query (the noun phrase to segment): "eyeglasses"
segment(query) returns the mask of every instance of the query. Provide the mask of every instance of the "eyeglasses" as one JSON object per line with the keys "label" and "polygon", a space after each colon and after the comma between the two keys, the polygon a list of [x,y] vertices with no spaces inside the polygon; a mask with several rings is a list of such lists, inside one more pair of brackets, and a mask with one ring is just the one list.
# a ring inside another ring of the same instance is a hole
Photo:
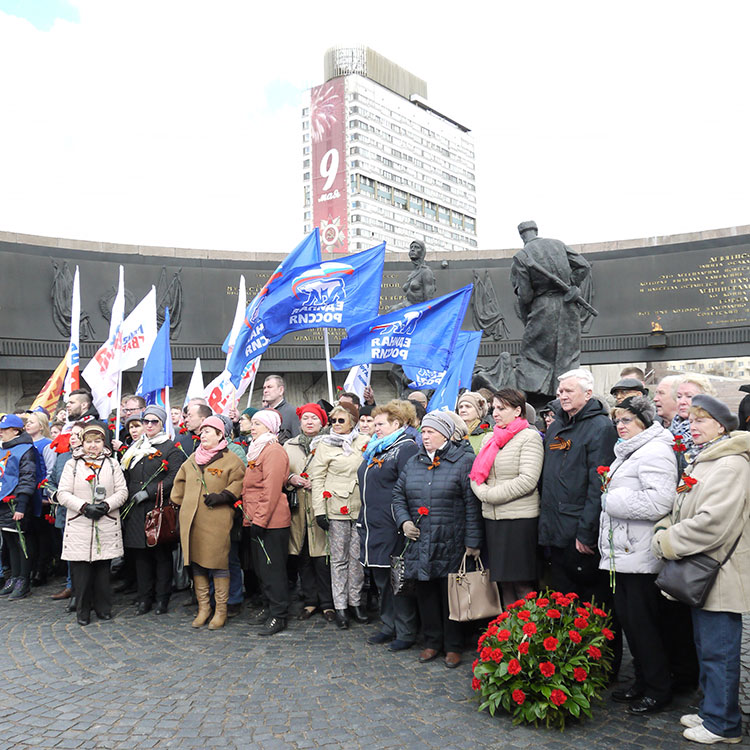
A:
{"label": "eyeglasses", "polygon": [[332,418],[331,421],[332,424],[345,424],[349,422],[348,418]]}
{"label": "eyeglasses", "polygon": [[160,420],[158,419],[144,419],[141,421],[145,424],[153,425],[160,424]]}
{"label": "eyeglasses", "polygon": [[134,408],[130,408],[124,407],[121,409],[122,413],[134,413],[140,411],[139,407]]}
{"label": "eyeglasses", "polygon": [[620,418],[613,420],[615,425],[621,424],[626,425],[627,425],[633,422],[634,418],[626,417],[620,417]]}

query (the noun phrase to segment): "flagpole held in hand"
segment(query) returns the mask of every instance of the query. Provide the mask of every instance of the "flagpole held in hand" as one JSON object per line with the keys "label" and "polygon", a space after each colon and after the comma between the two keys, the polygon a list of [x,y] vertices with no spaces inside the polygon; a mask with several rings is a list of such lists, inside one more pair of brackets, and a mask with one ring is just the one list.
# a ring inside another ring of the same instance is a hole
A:
{"label": "flagpole held in hand", "polygon": [[327,328],[323,328],[324,339],[326,359],[326,367],[328,387],[329,403],[333,404],[334,400],[333,391],[332,374],[330,356],[330,347],[329,343],[328,330]]}

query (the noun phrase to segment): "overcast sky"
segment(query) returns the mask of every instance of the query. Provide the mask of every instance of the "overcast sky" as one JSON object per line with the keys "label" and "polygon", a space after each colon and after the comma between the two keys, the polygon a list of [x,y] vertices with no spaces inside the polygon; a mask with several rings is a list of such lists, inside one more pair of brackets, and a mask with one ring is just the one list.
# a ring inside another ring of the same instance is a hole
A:
{"label": "overcast sky", "polygon": [[0,0],[0,62],[3,104],[0,119],[0,230],[124,243],[257,251],[288,251],[302,238],[300,101],[303,90],[322,82],[323,54],[330,45],[366,44],[427,81],[430,104],[473,130],[476,143],[479,247],[484,249],[518,247],[517,223],[533,217],[542,235],[558,237],[571,244],[695,231],[750,223],[748,53],[748,2],[633,1],[629,2],[389,2],[366,3],[296,2],[256,3],[249,0]]}

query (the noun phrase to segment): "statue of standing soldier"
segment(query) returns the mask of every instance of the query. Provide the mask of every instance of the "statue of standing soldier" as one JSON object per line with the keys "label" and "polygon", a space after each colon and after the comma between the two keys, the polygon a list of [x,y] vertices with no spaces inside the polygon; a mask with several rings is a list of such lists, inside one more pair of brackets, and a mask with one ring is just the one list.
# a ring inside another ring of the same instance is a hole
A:
{"label": "statue of standing soldier", "polygon": [[560,374],[579,367],[582,321],[597,313],[589,303],[592,290],[590,265],[584,258],[560,241],[538,237],[538,228],[534,221],[519,223],[518,230],[525,246],[514,255],[511,270],[511,280],[516,296],[516,313],[525,326],[516,373],[517,386],[528,394],[540,394],[548,397],[555,395]]}

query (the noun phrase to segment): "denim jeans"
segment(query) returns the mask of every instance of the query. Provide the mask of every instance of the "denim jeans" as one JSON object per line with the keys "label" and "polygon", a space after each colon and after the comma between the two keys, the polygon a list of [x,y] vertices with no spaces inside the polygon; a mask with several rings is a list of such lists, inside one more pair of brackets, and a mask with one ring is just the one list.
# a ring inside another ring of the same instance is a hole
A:
{"label": "denim jeans", "polygon": [[739,698],[740,661],[742,628],[742,616],[737,613],[708,611],[701,609],[692,609],[692,615],[695,641],[699,664],[699,684],[704,696],[698,712],[707,729],[715,734],[728,738],[741,736],[742,732]]}

